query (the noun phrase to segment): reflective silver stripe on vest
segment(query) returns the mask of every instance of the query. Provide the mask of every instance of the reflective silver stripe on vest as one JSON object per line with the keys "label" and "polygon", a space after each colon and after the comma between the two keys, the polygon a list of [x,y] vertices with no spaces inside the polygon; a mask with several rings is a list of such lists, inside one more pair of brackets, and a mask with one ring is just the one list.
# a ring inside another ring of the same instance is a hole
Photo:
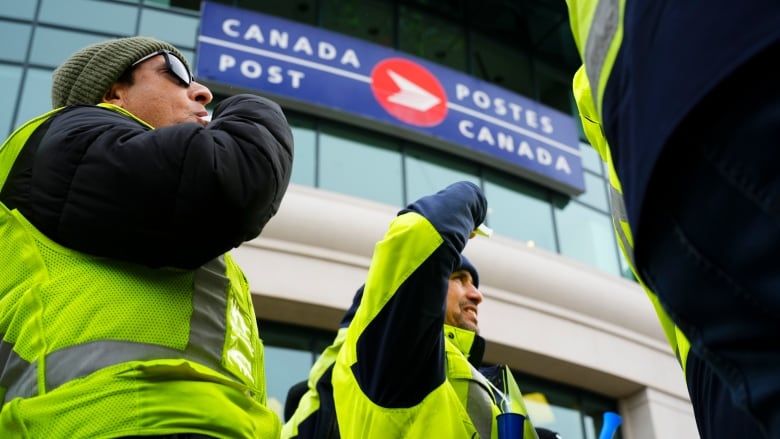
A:
{"label": "reflective silver stripe on vest", "polygon": [[[222,349],[225,343],[228,285],[224,255],[209,262],[197,270],[194,276],[193,305],[188,346],[183,351],[158,345],[126,341],[97,341],[61,349],[47,355],[45,363],[46,371],[46,389],[50,391],[69,381],[86,376],[102,368],[130,361],[145,361],[159,359],[187,359],[221,372],[226,376],[241,382],[221,366]],[[0,374],[0,385],[7,389],[4,398],[5,403],[17,397],[29,397],[38,394],[37,383],[38,362],[28,363],[14,352],[11,345],[3,341],[0,345],[0,361],[4,360]]]}
{"label": "reflective silver stripe on vest", "polygon": [[612,219],[614,228],[623,246],[624,251],[624,255],[628,258],[632,268],[636,267],[633,249],[621,223],[622,222],[628,223],[627,211],[625,205],[623,197],[612,185],[609,185],[609,189]]}
{"label": "reflective silver stripe on vest", "polygon": [[37,362],[31,364],[22,359],[13,349],[13,344],[4,340],[5,334],[3,334],[3,340],[0,341],[0,359],[2,359],[0,374],[0,386],[6,389],[4,400],[6,402],[11,399],[7,397],[12,393],[10,389],[14,386],[14,392],[22,392],[25,394],[37,394]]}
{"label": "reflective silver stripe on vest", "polygon": [[599,81],[607,54],[607,52],[617,32],[619,24],[619,0],[601,0],[596,7],[593,18],[591,22],[585,47],[585,61],[586,71],[591,88],[594,101],[598,107],[598,114],[601,114],[601,103],[599,99],[600,93],[599,89],[600,85]]}
{"label": "reflective silver stripe on vest", "polygon": [[492,408],[495,405],[487,378],[470,364],[472,378],[469,382],[469,386],[467,402],[467,411],[478,433],[480,438],[491,438],[492,423],[494,422]]}

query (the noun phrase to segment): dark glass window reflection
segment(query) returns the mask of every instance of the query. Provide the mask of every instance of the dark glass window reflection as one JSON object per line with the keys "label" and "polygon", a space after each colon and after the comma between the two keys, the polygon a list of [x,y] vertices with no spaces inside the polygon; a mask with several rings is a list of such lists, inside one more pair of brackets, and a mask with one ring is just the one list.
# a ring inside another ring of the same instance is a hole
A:
{"label": "dark glass window reflection", "polygon": [[[547,428],[559,433],[562,438],[596,439],[602,425],[603,413],[607,411],[617,412],[617,406],[613,400],[575,388],[541,379],[536,377],[516,372],[515,377],[523,393],[526,405],[531,419],[535,426]],[[614,438],[618,439],[622,437],[619,429]]]}
{"label": "dark glass window reflection", "polygon": [[400,6],[399,29],[400,50],[459,71],[466,71],[466,39],[462,29],[453,23],[438,17],[427,14],[419,10],[409,8]]}
{"label": "dark glass window reflection", "polygon": [[474,33],[471,39],[471,73],[476,77],[527,97],[533,96],[533,84],[531,58],[525,53],[514,47],[492,38],[488,38],[482,34]]}
{"label": "dark glass window reflection", "polygon": [[535,64],[536,68],[536,96],[531,96],[548,106],[554,108],[566,114],[573,114],[573,104],[571,86],[571,80],[574,72],[568,73],[546,63],[539,62]]}
{"label": "dark glass window reflection", "polygon": [[283,18],[312,25],[316,25],[317,21],[317,0],[312,0],[233,0],[228,2],[224,1],[220,2],[244,9],[256,11],[266,14],[274,15]]}
{"label": "dark glass window reflection", "polygon": [[378,0],[323,0],[321,12],[321,27],[387,47],[394,47],[395,43],[394,34],[394,16],[392,3]]}

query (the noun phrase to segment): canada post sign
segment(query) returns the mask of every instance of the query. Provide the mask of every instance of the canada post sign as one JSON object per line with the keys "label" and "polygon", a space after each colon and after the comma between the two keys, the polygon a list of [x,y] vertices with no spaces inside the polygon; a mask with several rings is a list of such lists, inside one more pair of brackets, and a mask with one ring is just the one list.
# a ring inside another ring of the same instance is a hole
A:
{"label": "canada post sign", "polygon": [[464,147],[475,156],[492,157],[493,161],[541,183],[571,194],[584,192],[584,181],[576,124],[572,117],[527,98],[453,70],[367,42],[317,28],[241,9],[205,2],[203,6],[197,56],[196,77],[268,93],[362,117],[438,139],[440,144]]}

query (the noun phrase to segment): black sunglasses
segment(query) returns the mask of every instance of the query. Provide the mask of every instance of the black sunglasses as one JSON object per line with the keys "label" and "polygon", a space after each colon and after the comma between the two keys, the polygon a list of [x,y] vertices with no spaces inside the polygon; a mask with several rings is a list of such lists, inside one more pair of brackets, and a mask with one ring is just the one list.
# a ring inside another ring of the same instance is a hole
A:
{"label": "black sunglasses", "polygon": [[134,67],[143,62],[158,55],[163,55],[168,71],[171,75],[185,86],[189,86],[193,80],[192,75],[186,65],[173,53],[167,50],[160,50],[135,61],[130,67]]}

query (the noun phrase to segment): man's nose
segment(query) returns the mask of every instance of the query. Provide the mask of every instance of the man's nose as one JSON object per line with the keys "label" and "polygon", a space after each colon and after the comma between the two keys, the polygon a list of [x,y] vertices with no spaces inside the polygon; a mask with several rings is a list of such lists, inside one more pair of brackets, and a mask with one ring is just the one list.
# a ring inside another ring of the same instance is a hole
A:
{"label": "man's nose", "polygon": [[475,286],[472,283],[471,285],[466,296],[476,304],[480,304],[484,299],[484,297],[480,290]]}
{"label": "man's nose", "polygon": [[206,105],[212,101],[213,95],[209,89],[205,86],[195,81],[190,84],[189,90],[191,99],[195,100],[203,105]]}

